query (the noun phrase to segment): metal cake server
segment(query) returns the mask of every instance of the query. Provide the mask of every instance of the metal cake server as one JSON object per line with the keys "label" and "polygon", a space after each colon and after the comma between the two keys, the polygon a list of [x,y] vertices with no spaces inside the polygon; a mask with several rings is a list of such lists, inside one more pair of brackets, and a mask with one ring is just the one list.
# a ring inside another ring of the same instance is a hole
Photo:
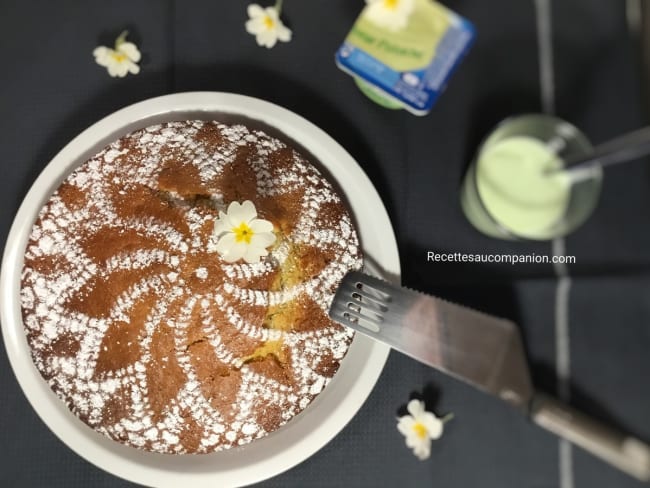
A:
{"label": "metal cake server", "polygon": [[642,481],[650,481],[650,445],[592,419],[555,399],[534,391],[521,337],[516,325],[511,321],[481,313],[428,295],[395,285],[355,270],[347,274],[338,289],[328,314],[333,320],[384,343],[403,353],[498,397],[521,410],[538,425],[586,450],[605,461]]}

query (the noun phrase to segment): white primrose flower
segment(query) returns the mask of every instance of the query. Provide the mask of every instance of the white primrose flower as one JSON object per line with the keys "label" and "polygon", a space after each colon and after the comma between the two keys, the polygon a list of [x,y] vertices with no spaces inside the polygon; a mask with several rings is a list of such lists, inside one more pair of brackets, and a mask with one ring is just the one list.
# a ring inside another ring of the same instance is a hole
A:
{"label": "white primrose flower", "polygon": [[281,1],[272,7],[262,8],[260,5],[254,4],[249,5],[247,10],[249,18],[245,25],[247,32],[255,36],[257,44],[271,49],[278,40],[284,42],[290,42],[292,35],[291,30],[285,26],[280,19]]}
{"label": "white primrose flower", "polygon": [[431,441],[440,438],[443,432],[443,423],[451,417],[439,418],[432,413],[425,410],[424,402],[414,399],[408,403],[407,408],[409,414],[399,418],[397,428],[405,437],[407,447],[411,448],[418,459],[423,460],[428,458],[430,454]]}
{"label": "white primrose flower", "polygon": [[409,18],[415,8],[415,0],[366,0],[367,6],[363,13],[366,18],[380,27],[386,28],[390,30],[395,31],[402,29],[407,25]]}
{"label": "white primrose flower", "polygon": [[141,68],[137,64],[141,58],[141,53],[135,44],[126,41],[127,31],[123,31],[118,37],[115,42],[114,49],[104,46],[100,46],[94,49],[93,53],[96,63],[107,68],[109,75],[113,77],[125,77],[127,73],[138,74]]}
{"label": "white primrose flower", "polygon": [[216,249],[225,261],[230,263],[235,262],[243,258],[247,263],[259,263],[260,258],[268,254],[267,248],[275,242],[276,237],[273,231],[273,224],[266,220],[257,218],[257,212],[253,203],[247,200],[242,203],[236,202],[230,203],[226,213],[220,211],[214,227],[213,235],[217,240]]}

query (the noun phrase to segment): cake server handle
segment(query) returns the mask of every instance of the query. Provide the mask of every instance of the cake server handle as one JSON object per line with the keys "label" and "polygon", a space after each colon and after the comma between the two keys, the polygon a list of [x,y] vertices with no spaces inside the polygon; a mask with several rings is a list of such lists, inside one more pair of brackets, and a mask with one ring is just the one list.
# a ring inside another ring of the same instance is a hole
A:
{"label": "cake server handle", "polygon": [[650,446],[635,438],[609,427],[555,399],[541,394],[536,394],[532,403],[531,414],[533,421],[539,426],[565,439],[634,477],[645,482],[650,482]]}

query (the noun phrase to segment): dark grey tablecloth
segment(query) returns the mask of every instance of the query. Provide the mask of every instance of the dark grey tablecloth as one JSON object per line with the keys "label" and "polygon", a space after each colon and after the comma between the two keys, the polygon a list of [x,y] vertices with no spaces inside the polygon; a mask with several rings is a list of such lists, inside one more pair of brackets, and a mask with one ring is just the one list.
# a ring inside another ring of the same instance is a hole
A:
{"label": "dark grey tablecloth", "polygon": [[[551,265],[444,265],[426,262],[426,251],[550,254],[550,244],[502,242],[480,236],[462,217],[457,192],[464,169],[481,137],[497,122],[510,114],[541,111],[536,18],[533,0],[449,0],[444,3],[476,23],[477,43],[431,114],[423,119],[377,107],[362,96],[348,77],[336,69],[332,58],[363,4],[361,0],[286,0],[284,12],[295,38],[270,50],[260,48],[244,30],[247,2],[205,1],[0,1],[0,193],[0,243],[5,241],[13,216],[30,184],[57,151],[84,128],[120,107],[157,95],[188,90],[230,91],[264,98],[297,112],[327,131],[354,156],[381,193],[394,224],[402,261],[404,283],[518,320],[524,333],[536,383],[552,393],[555,388],[555,302],[557,282]],[[265,487],[402,486],[547,488],[559,486],[558,441],[497,401],[394,352],[373,393],[353,421],[321,451],[292,470],[260,485]],[[569,306],[572,400],[574,405],[650,440],[650,165],[640,163],[608,171],[600,204],[589,222],[567,239],[567,254],[576,255]],[[627,36],[624,3],[620,0],[553,0],[556,112],[585,130],[595,143],[644,124],[634,47]],[[34,413],[17,385],[3,349],[0,355],[0,487],[133,487],[85,462],[54,437]],[[395,414],[414,391],[437,397],[436,411],[456,414],[441,440],[434,443],[431,458],[421,463],[410,453],[395,427]],[[93,62],[91,51],[99,44],[109,45],[124,27],[144,52],[141,74],[113,80]],[[575,488],[630,488],[641,485],[580,451],[573,452]]]}

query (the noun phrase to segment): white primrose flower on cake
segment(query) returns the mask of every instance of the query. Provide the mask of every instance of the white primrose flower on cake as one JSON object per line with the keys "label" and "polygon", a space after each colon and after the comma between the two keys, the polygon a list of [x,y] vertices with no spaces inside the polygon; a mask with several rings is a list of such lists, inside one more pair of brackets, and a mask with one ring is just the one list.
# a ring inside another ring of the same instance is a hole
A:
{"label": "white primrose flower on cake", "polygon": [[247,10],[249,18],[245,25],[247,32],[255,36],[257,44],[271,49],[278,41],[289,42],[292,36],[292,31],[284,25],[280,18],[282,3],[283,1],[279,0],[275,6],[264,8],[256,4],[249,5]]}
{"label": "white primrose flower on cake", "polygon": [[366,0],[367,6],[363,13],[366,18],[380,27],[386,28],[395,31],[405,28],[408,23],[409,18],[415,8],[415,0]]}
{"label": "white primrose flower on cake", "polygon": [[443,432],[444,423],[452,416],[447,416],[443,418],[439,418],[434,414],[425,410],[425,405],[423,401],[413,399],[408,403],[407,408],[409,414],[399,418],[397,428],[405,437],[407,447],[411,448],[418,459],[422,460],[427,459],[430,455],[431,441],[440,438]]}
{"label": "white primrose flower on cake", "polygon": [[134,43],[126,41],[127,31],[123,31],[118,37],[115,42],[114,48],[110,48],[105,46],[100,46],[94,49],[93,53],[96,63],[107,68],[109,75],[113,77],[125,77],[127,73],[138,74],[140,70],[138,63],[141,59],[141,53]]}
{"label": "white primrose flower on cake", "polygon": [[226,213],[219,211],[219,217],[215,222],[213,234],[217,240],[216,249],[225,261],[230,263],[235,262],[243,258],[247,263],[258,263],[261,257],[268,255],[267,248],[277,240],[273,230],[273,224],[266,220],[257,218],[257,211],[253,203],[247,200],[242,203],[232,202],[228,207]]}

